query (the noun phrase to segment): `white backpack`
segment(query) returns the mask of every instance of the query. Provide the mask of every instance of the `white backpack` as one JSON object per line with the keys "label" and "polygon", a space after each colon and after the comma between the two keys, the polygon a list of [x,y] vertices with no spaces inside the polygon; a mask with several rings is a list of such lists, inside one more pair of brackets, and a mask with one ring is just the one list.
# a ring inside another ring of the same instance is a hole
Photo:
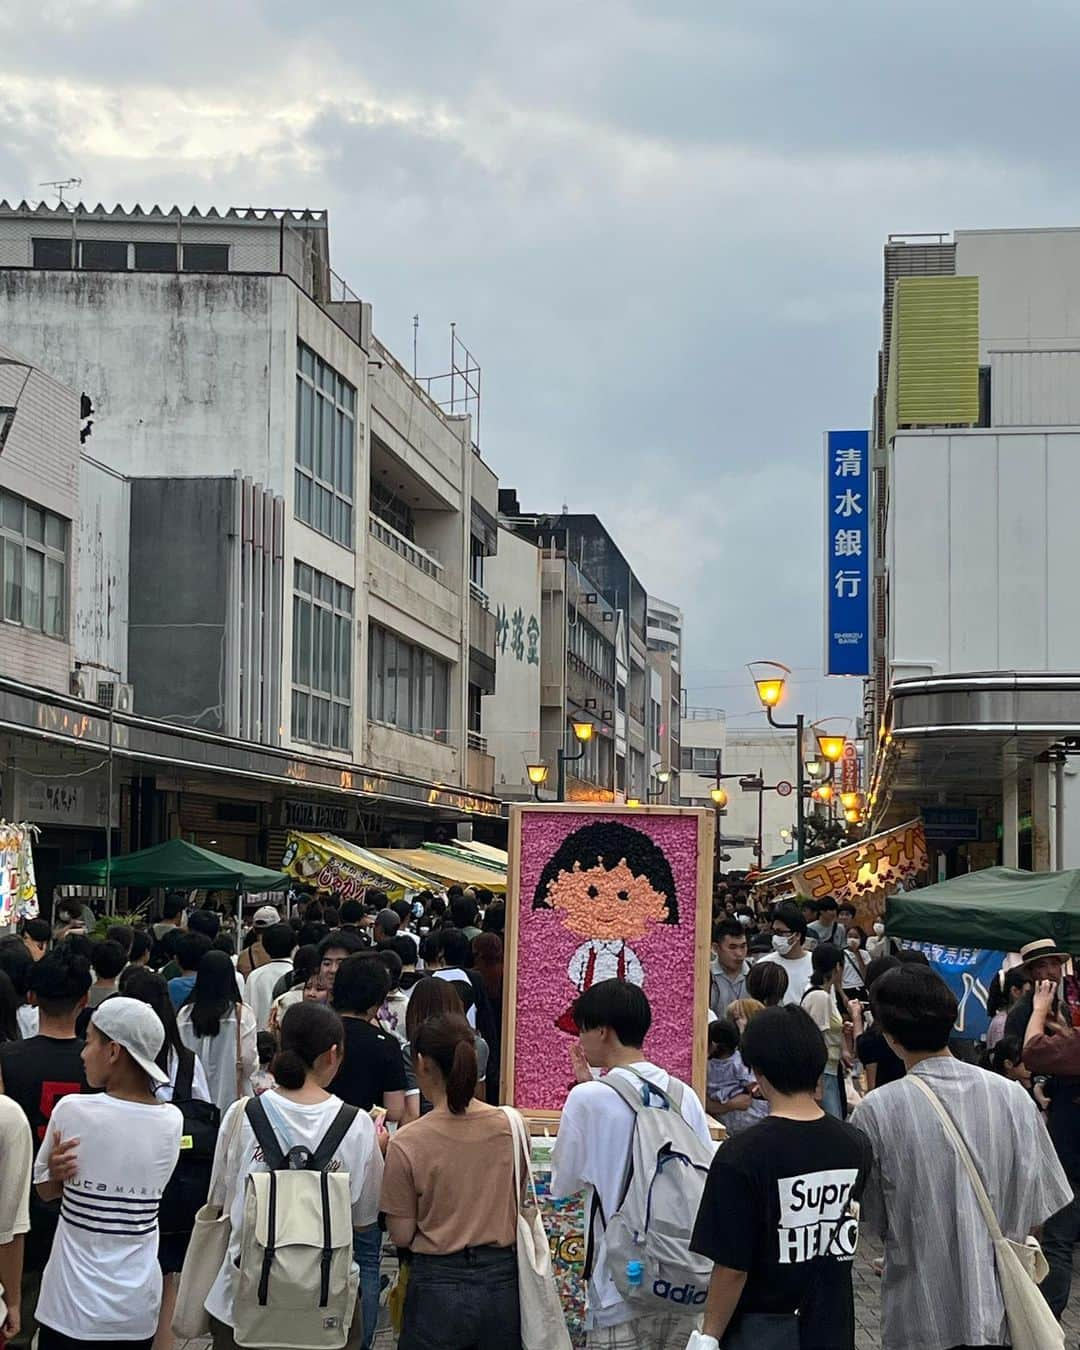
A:
{"label": "white backpack", "polygon": [[689,1246],[714,1149],[701,1141],[682,1116],[683,1086],[672,1077],[666,1092],[642,1077],[633,1084],[618,1072],[601,1079],[617,1093],[635,1113],[629,1168],[619,1207],[605,1224],[605,1263],[621,1296],[640,1313],[699,1313],[705,1302],[714,1263],[692,1252]]}
{"label": "white backpack", "polygon": [[350,1174],[326,1170],[357,1115],[357,1107],[343,1105],[315,1152],[297,1146],[284,1153],[260,1097],[246,1102],[246,1114],[270,1171],[252,1173],[247,1177],[238,1274],[234,1303],[234,1339],[240,1347],[288,1346],[298,1350],[343,1350],[357,1304],[358,1274],[353,1261]]}

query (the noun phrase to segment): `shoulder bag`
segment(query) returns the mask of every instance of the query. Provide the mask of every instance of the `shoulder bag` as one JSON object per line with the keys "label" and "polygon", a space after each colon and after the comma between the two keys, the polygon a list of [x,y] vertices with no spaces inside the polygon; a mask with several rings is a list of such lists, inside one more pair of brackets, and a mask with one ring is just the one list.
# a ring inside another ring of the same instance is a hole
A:
{"label": "shoulder bag", "polygon": [[189,1340],[209,1335],[209,1319],[205,1303],[227,1254],[231,1232],[229,1181],[230,1161],[245,1114],[245,1109],[242,1105],[235,1112],[230,1132],[215,1161],[207,1201],[197,1212],[180,1276],[172,1329],[177,1338]]}
{"label": "shoulder bag", "polygon": [[964,1165],[992,1240],[998,1279],[1005,1308],[1012,1350],[1064,1350],[1064,1333],[1037,1285],[1047,1274],[1048,1266],[1041,1249],[1033,1239],[1025,1243],[1015,1243],[1004,1236],[983,1183],[966,1144],[949,1114],[932,1088],[918,1074],[910,1073],[905,1081],[913,1082],[927,1098],[940,1119],[946,1134]]}
{"label": "shoulder bag", "polygon": [[522,1176],[522,1160],[531,1156],[528,1133],[521,1115],[513,1108],[502,1106],[510,1124],[514,1159],[514,1180],[517,1205],[517,1229],[516,1246],[520,1311],[520,1329],[522,1350],[571,1350],[571,1343],[566,1326],[565,1314],[555,1285],[549,1243],[540,1214],[530,1166]]}

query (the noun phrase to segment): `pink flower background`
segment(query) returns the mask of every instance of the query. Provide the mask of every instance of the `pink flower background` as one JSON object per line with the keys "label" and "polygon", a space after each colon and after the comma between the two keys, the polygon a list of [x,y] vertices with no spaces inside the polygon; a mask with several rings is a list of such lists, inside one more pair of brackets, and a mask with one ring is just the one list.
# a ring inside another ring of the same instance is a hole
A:
{"label": "pink flower background", "polygon": [[645,971],[644,989],[652,1009],[652,1026],[644,1047],[647,1058],[686,1082],[691,1082],[693,1051],[695,939],[697,898],[698,822],[695,816],[657,816],[598,813],[524,812],[522,820],[518,931],[515,1056],[513,1104],[522,1110],[560,1110],[574,1079],[569,1054],[573,1039],[554,1025],[578,994],[567,973],[571,957],[586,939],[565,929],[557,910],[531,908],[543,868],[569,834],[591,823],[613,820],[647,834],[666,856],[675,879],[679,924],[653,923],[645,937],[629,942]]}

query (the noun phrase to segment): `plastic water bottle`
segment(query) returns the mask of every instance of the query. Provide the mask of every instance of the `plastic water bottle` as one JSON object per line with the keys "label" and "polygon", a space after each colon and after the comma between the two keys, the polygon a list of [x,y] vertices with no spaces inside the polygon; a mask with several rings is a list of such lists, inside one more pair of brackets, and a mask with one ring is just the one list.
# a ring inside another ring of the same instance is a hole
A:
{"label": "plastic water bottle", "polygon": [[643,1282],[643,1263],[636,1260],[627,1261],[626,1268],[626,1278],[628,1286],[631,1290],[640,1289]]}

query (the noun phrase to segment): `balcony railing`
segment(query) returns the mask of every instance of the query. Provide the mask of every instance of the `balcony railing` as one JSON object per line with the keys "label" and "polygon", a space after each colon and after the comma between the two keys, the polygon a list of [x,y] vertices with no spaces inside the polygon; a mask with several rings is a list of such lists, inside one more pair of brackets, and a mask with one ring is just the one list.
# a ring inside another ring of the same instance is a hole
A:
{"label": "balcony railing", "polygon": [[490,607],[490,599],[486,591],[476,583],[470,580],[469,586],[470,598],[487,611]]}
{"label": "balcony railing", "polygon": [[442,564],[426,550],[420,547],[389,525],[374,513],[369,511],[369,529],[371,534],[414,566],[436,580],[441,580]]}
{"label": "balcony railing", "polygon": [[488,746],[486,738],[479,733],[470,730],[467,733],[467,742],[468,748],[482,754],[487,754]]}

